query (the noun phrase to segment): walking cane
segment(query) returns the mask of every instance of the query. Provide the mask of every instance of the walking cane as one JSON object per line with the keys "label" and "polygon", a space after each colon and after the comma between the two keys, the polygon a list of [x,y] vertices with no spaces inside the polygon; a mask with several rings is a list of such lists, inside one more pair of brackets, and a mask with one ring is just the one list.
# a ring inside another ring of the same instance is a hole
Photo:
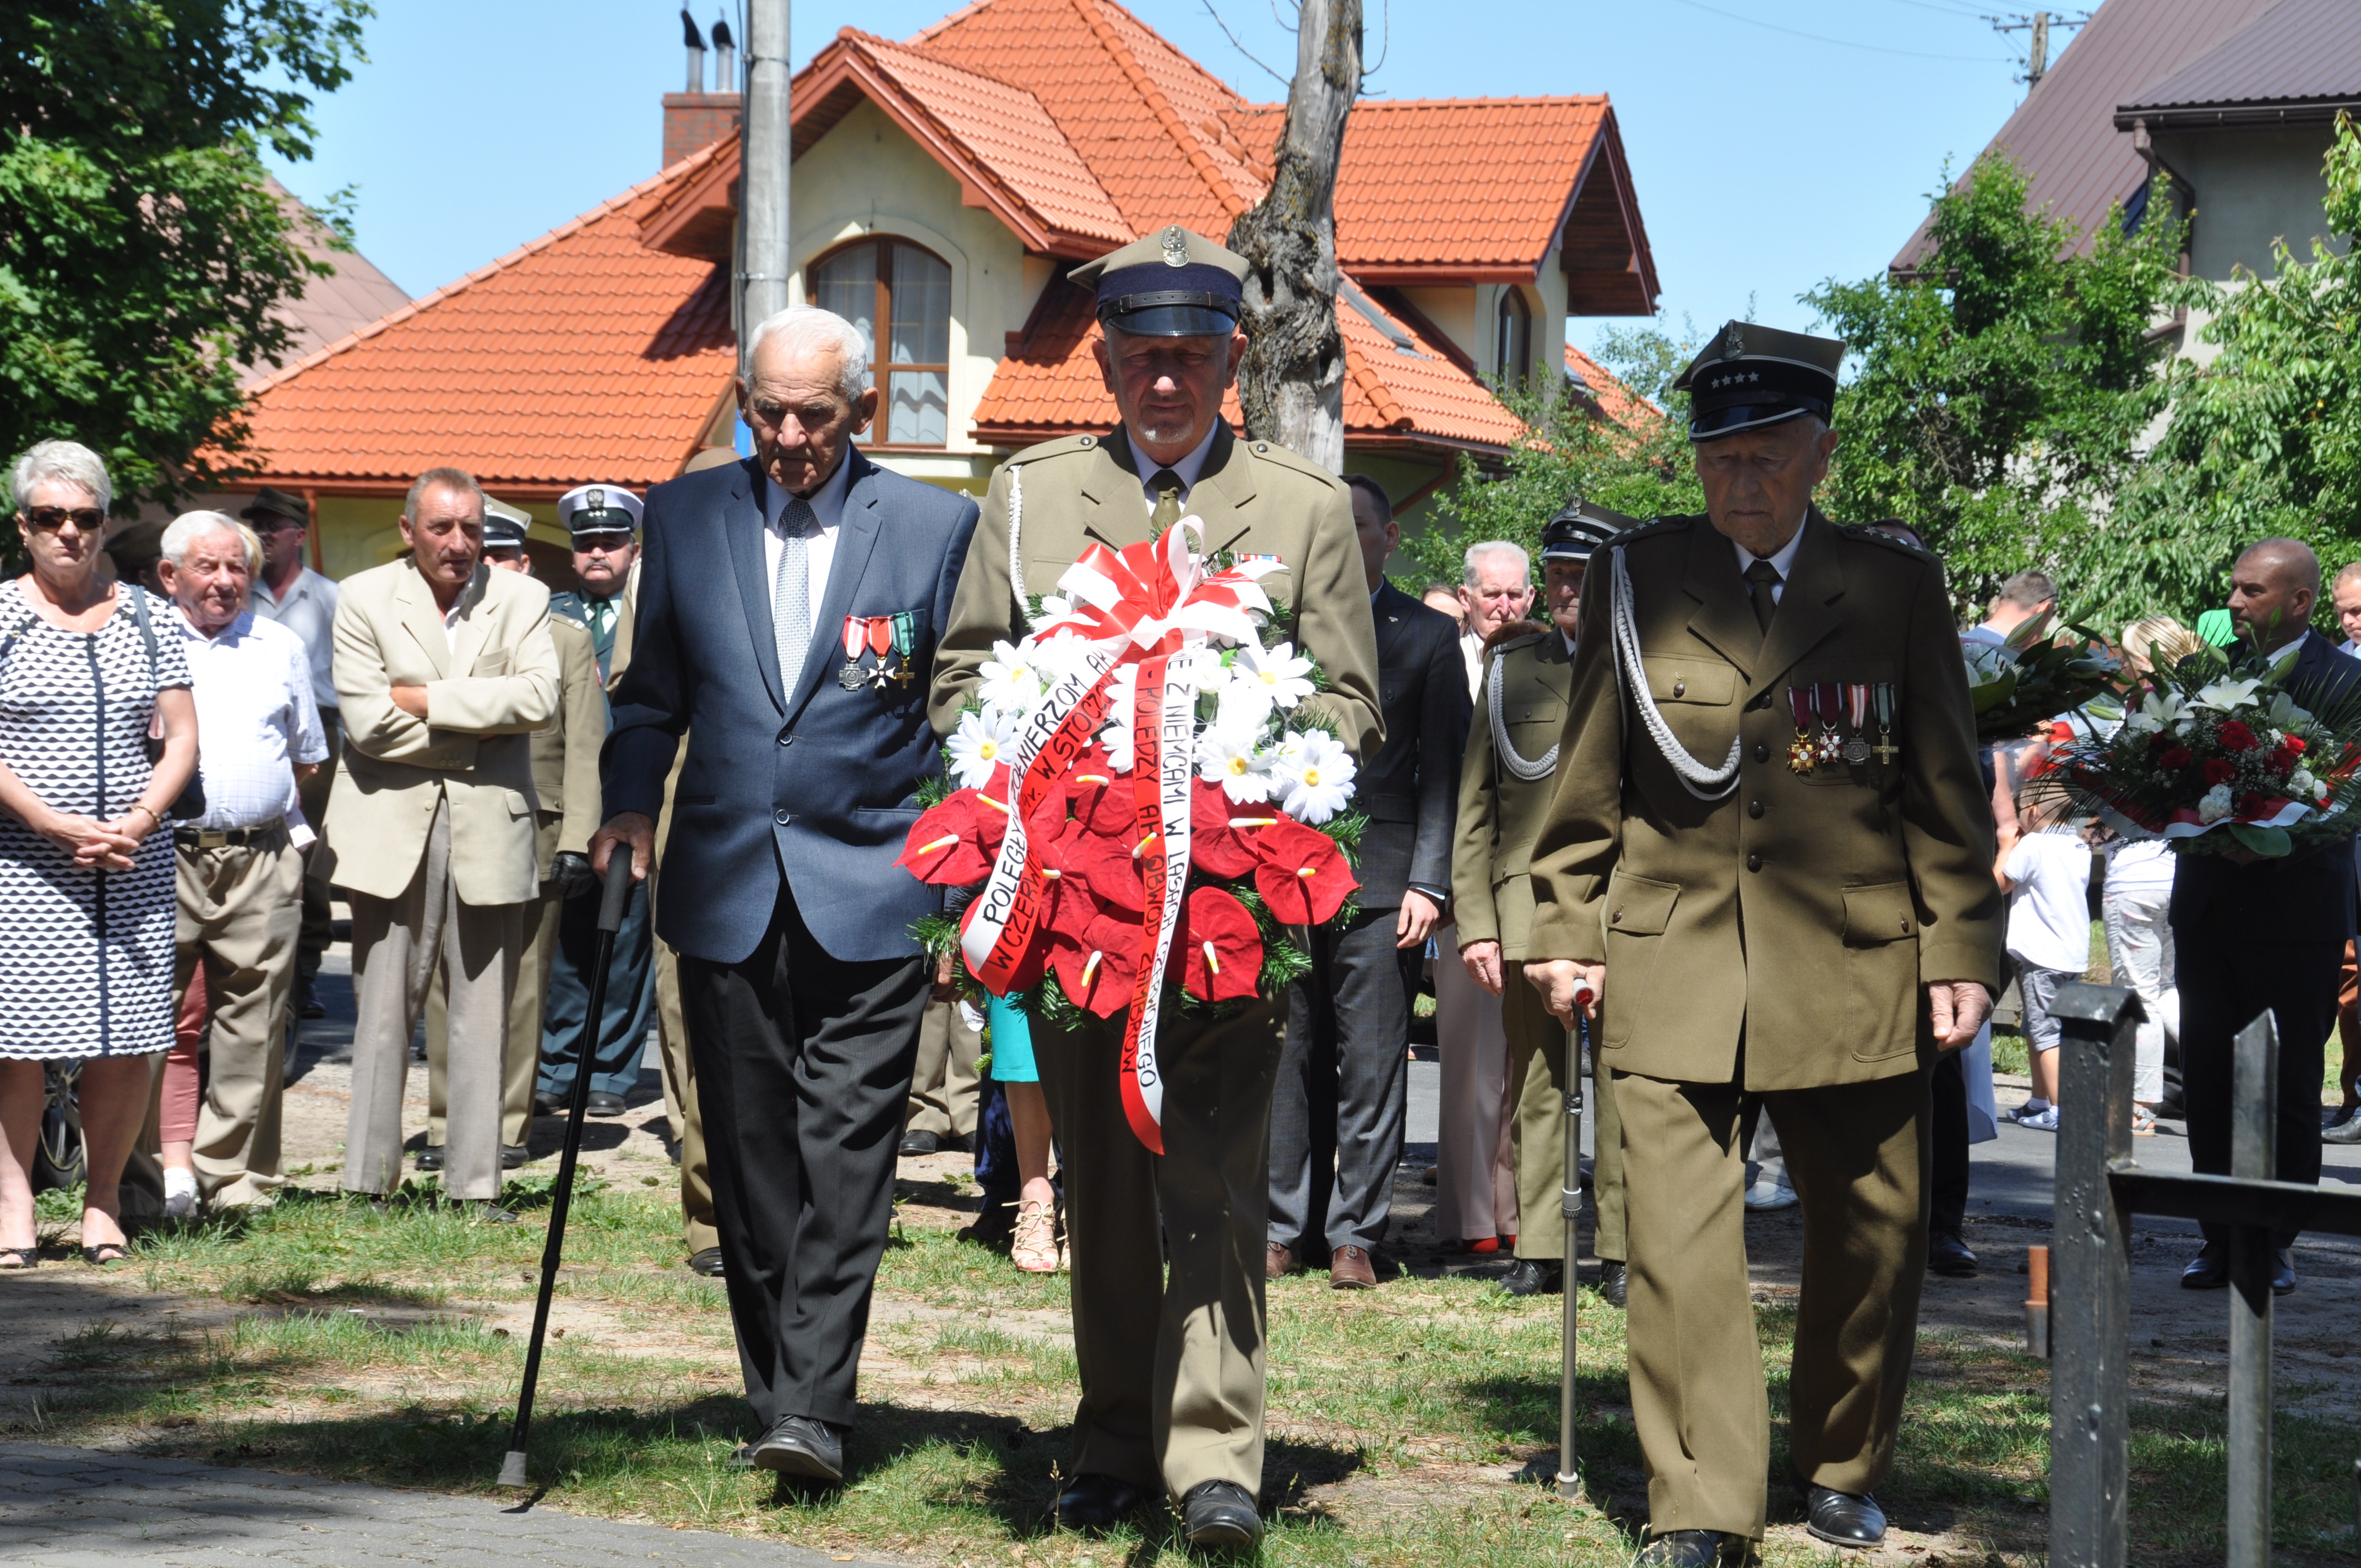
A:
{"label": "walking cane", "polygon": [[632,885],[631,858],[627,846],[618,844],[610,855],[598,921],[593,959],[588,981],[586,1017],[575,1059],[575,1075],[569,1098],[566,1129],[557,1174],[542,1265],[541,1278],[516,1418],[498,1484],[509,1487],[528,1487],[526,1447],[544,1341],[588,1099],[591,1061],[600,1024],[609,970]]}
{"label": "walking cane", "polygon": [[1571,1500],[1579,1495],[1576,1440],[1577,1292],[1578,1221],[1581,1205],[1579,1151],[1584,1104],[1580,1068],[1583,1033],[1577,1011],[1596,995],[1587,981],[1576,981],[1577,1026],[1566,1034],[1565,1165],[1561,1198],[1564,1234],[1561,1421],[1561,1441],[1555,1486],[1559,1497]]}

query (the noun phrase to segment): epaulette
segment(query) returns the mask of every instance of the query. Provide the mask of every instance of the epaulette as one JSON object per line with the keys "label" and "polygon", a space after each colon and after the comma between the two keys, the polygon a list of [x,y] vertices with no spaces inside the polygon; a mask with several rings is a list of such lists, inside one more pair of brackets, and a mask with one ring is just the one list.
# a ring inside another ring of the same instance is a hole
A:
{"label": "epaulette", "polygon": [[1601,544],[1600,549],[1624,544],[1658,534],[1685,532],[1704,514],[1673,514],[1654,518],[1640,522],[1611,536]]}
{"label": "epaulette", "polygon": [[1541,641],[1554,628],[1536,624],[1530,633],[1523,633],[1494,643],[1485,652],[1484,658],[1488,658],[1529,647]]}
{"label": "epaulette", "polygon": [[1257,457],[1316,478],[1332,488],[1342,489],[1343,481],[1325,468],[1279,444],[1263,440],[1246,441],[1240,439],[1238,445]]}
{"label": "epaulette", "polygon": [[1930,561],[1936,559],[1930,552],[1897,538],[1872,526],[1859,524],[1838,524],[1839,533],[1850,538],[1875,543],[1920,561]]}
{"label": "epaulette", "polygon": [[578,630],[589,632],[590,629],[588,620],[568,608],[553,606],[551,611],[552,620],[563,621]]}
{"label": "epaulette", "polygon": [[1101,445],[1102,438],[1096,434],[1084,433],[1048,441],[1024,449],[1005,459],[1002,466],[1012,466],[1071,454],[1092,452]]}

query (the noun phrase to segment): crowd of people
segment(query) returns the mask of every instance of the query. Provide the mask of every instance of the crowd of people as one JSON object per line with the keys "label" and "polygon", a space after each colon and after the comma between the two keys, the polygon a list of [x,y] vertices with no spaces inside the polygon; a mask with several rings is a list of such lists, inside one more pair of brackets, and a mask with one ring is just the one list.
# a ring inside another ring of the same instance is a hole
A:
{"label": "crowd of people", "polygon": [[[1016,455],[979,500],[880,468],[858,445],[879,405],[860,328],[805,305],[753,327],[737,394],[754,455],[712,454],[648,495],[590,482],[558,501],[577,587],[554,595],[536,577],[527,515],[455,466],[422,473],[402,501],[400,554],[334,584],[305,563],[309,508],[280,491],[162,528],[152,565],[107,556],[105,467],[70,441],[34,446],[9,476],[28,570],[0,597],[0,1270],[37,1264],[30,1163],[52,1075],[73,1063],[87,1164],[80,1249],[95,1265],[126,1255],[126,1221],[266,1203],[280,1185],[280,1102],[294,1018],[314,1014],[331,886],[349,903],[356,1023],[344,1189],[381,1202],[418,1168],[484,1222],[583,1061],[590,1114],[624,1112],[653,1019],[680,1170],[687,1266],[724,1279],[756,1435],[744,1464],[837,1483],[897,1157],[972,1148],[987,1204],[972,1234],[1034,1271],[1071,1270],[1081,1398],[1058,1517],[1088,1530],[1169,1497],[1201,1545],[1260,1535],[1266,1281],[1308,1266],[1346,1290],[1385,1281],[1414,1020],[1428,988],[1442,1069],[1433,1224],[1448,1248],[1506,1259],[1509,1292],[1565,1290],[1565,1095],[1587,1076],[1598,1290],[1624,1308],[1655,1564],[1738,1562],[1762,1530],[1770,1438],[1743,1245],[1747,1211],[1801,1206],[1807,1237],[1788,1443],[1812,1533],[1850,1546],[1883,1538],[1873,1488],[1891,1464],[1924,1275],[1976,1269],[1962,1235],[1971,1140],[1994,1133],[1988,1013],[2014,974],[2032,1061],[2024,1127],[2057,1127],[2057,989],[2087,970],[2094,847],[2113,975],[2141,994],[2140,1128],[2184,1115],[2197,1168],[2227,1170],[2229,1032],[2268,1006],[2281,1027],[2279,1175],[2317,1180],[2322,1140],[2360,1140],[2353,853],[2186,859],[2069,820],[2036,785],[2051,732],[1979,745],[1960,641],[2021,641],[2058,609],[2050,579],[2021,573],[1962,634],[1938,564],[1905,523],[1839,528],[1817,511],[1841,345],[1732,322],[1684,375],[1706,513],[1640,523],[1574,499],[1543,527],[1539,558],[1499,540],[1468,546],[1461,581],[1411,594],[1385,575],[1401,539],[1386,487],[1234,435],[1219,412],[1243,352],[1242,258],[1176,225],[1073,273],[1098,299],[1097,357],[1122,422]],[[1117,1097],[1124,1015],[1062,1020],[971,991],[915,935],[947,902],[895,863],[962,703],[1086,548],[1152,539],[1185,515],[1268,576],[1322,676],[1320,720],[1357,755],[1357,912],[1308,935],[1309,971],[1279,998],[1163,1020],[1160,1153],[1143,1146]],[[2291,663],[2302,690],[2361,682],[2361,563],[2335,578],[2342,652],[2309,630],[2321,569],[2300,543],[2263,541],[2232,575],[2228,637]],[[587,1016],[595,884],[621,853],[636,880],[598,1018]],[[421,1020],[432,1065],[427,1136],[406,1148],[401,1103]],[[2196,646],[2196,635],[2155,617],[2121,634],[2132,664]],[[2329,1029],[2345,1039],[2345,1107],[2324,1118],[2315,1092]],[[2185,1282],[2224,1282],[2213,1236]]]}

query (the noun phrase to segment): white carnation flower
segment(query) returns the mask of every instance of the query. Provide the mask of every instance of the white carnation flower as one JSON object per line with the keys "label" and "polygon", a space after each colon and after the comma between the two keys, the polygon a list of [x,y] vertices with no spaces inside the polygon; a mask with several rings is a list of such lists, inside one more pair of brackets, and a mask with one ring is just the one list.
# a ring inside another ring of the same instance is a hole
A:
{"label": "white carnation flower", "polygon": [[2299,768],[2292,772],[2287,782],[2290,795],[2295,797],[2312,796],[2317,780],[2306,769]]}
{"label": "white carnation flower", "polygon": [[2207,791],[2198,804],[2198,813],[2201,822],[2209,826],[2229,815],[2232,808],[2232,794],[2228,784],[2217,784]]}
{"label": "white carnation flower", "polygon": [[952,772],[961,787],[981,788],[988,784],[997,764],[1006,761],[1019,729],[1017,723],[1003,716],[972,711],[963,715],[947,744]]}
{"label": "white carnation flower", "polygon": [[1326,822],[1344,809],[1350,798],[1356,767],[1348,751],[1336,740],[1323,731],[1288,732],[1273,769],[1279,782],[1281,806],[1292,817],[1314,826]]}

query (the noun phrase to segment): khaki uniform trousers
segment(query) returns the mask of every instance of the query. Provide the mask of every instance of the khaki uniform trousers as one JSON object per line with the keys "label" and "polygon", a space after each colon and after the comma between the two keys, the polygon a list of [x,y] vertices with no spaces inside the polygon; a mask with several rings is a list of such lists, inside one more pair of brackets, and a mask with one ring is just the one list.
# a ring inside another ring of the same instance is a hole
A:
{"label": "khaki uniform trousers", "polygon": [[1441,1075],[1434,1223],[1438,1238],[1475,1241],[1519,1234],[1519,1208],[1513,1142],[1515,1100],[1510,1095],[1502,998],[1490,995],[1467,973],[1455,946],[1456,925],[1445,924],[1437,928],[1434,975]]}
{"label": "khaki uniform trousers", "polygon": [[1265,1388],[1265,1250],[1268,1198],[1268,1116],[1284,1034],[1284,1011],[1261,1001],[1238,1016],[1209,1025],[1166,1011],[1157,1047],[1164,1079],[1162,1157],[1152,1156],[1133,1134],[1122,1106],[1117,1070],[1125,1017],[1089,1020],[1070,1033],[1037,1025],[1032,1036],[1043,1091],[1060,1142],[1072,1258],[1071,1304],[1082,1391],[1069,1474],[1104,1474],[1151,1491],[1160,1482],[1175,1499],[1206,1480],[1228,1480],[1256,1496],[1262,1487]]}
{"label": "khaki uniform trousers", "polygon": [[982,1049],[982,1032],[968,1025],[958,1001],[930,1003],[922,1020],[912,1088],[905,1123],[905,1132],[928,1132],[939,1137],[972,1138],[975,1131],[979,1102],[980,1075],[977,1065]]}
{"label": "khaki uniform trousers", "polygon": [[659,938],[654,941],[658,1029],[665,1112],[679,1159],[685,1242],[691,1255],[720,1245],[715,1220],[711,1181],[697,1095],[692,1058],[683,1016],[677,953]]}
{"label": "khaki uniform trousers", "polygon": [[280,833],[273,844],[177,849],[176,1015],[200,961],[203,963],[210,1015],[210,1068],[193,1144],[193,1162],[202,1195],[214,1207],[236,1207],[262,1201],[285,1183],[280,1169],[284,1038],[301,928],[303,859]]}
{"label": "khaki uniform trousers", "polygon": [[[1705,1528],[1758,1539],[1763,1532],[1769,1458],[1768,1404],[1745,1254],[1740,1085],[1677,1083],[1616,1072],[1615,1091],[1624,1132],[1630,1251],[1627,1343],[1632,1409],[1649,1475],[1651,1531]],[[1789,1394],[1790,1463],[1804,1480],[1848,1493],[1873,1492],[1890,1471],[1911,1364],[1927,1248],[1929,1080],[1925,1070],[1872,1082],[1762,1094],[1763,1108],[1782,1135],[1791,1180],[1801,1201],[1806,1243]]]}
{"label": "khaki uniform trousers", "polygon": [[444,1190],[455,1199],[489,1201],[500,1193],[500,1095],[510,1003],[515,987],[526,904],[472,905],[461,902],[451,876],[449,802],[438,799],[421,864],[404,895],[388,900],[348,890],[353,916],[352,969],[357,1003],[352,1091],[343,1189],[383,1194],[401,1181],[401,1112],[410,1042],[435,971],[441,967],[448,986],[448,1115]]}
{"label": "khaki uniform trousers", "polygon": [[[1502,1000],[1509,1056],[1508,1080],[1514,1102],[1514,1134],[1519,1205],[1524,1219],[1517,1230],[1516,1256],[1556,1263],[1565,1257],[1563,1214],[1565,1069],[1570,1038],[1564,1027],[1548,1014],[1539,992],[1522,980],[1521,963],[1511,962]],[[1602,1260],[1623,1261],[1627,1255],[1621,1130],[1610,1072],[1598,1071],[1586,1101],[1586,1118],[1594,1137],[1592,1190],[1595,1212],[1594,1254]]]}
{"label": "khaki uniform trousers", "polygon": [[[505,1051],[501,1087],[501,1142],[519,1146],[529,1145],[544,998],[556,951],[558,923],[563,905],[546,881],[537,897],[522,906],[523,946],[508,1014],[506,1040],[522,1044]],[[437,965],[427,1001],[426,1042],[429,1074],[428,1146],[441,1147],[445,1141],[447,1103],[447,989],[442,968]],[[561,815],[543,810],[537,815],[537,864],[550,864]]]}

